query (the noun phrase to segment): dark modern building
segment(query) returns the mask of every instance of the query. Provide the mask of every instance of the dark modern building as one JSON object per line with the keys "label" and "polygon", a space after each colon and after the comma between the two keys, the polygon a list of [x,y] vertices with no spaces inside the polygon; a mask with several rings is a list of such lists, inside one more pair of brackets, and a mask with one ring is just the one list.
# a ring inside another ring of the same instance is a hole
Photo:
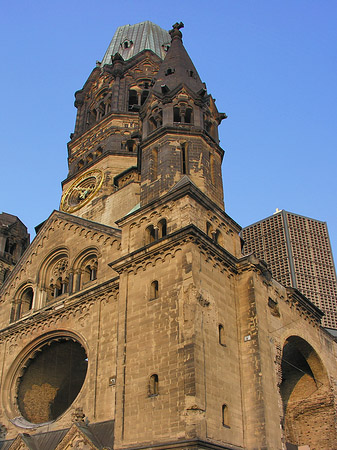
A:
{"label": "dark modern building", "polygon": [[324,222],[282,210],[277,210],[273,215],[242,229],[242,236],[245,242],[244,249],[244,254],[254,253],[260,258],[267,262],[274,278],[285,286],[290,286],[296,288],[301,292],[325,313],[323,323],[325,327],[337,329],[337,289],[336,274],[326,221]]}

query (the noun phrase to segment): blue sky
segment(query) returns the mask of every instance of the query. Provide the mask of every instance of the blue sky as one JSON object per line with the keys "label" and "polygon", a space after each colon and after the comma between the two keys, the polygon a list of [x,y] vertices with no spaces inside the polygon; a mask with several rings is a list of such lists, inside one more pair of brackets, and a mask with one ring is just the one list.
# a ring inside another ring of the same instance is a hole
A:
{"label": "blue sky", "polygon": [[48,217],[53,209],[58,209],[61,192],[61,182],[67,175],[67,143],[74,126],[76,110],[73,105],[73,93],[82,87],[97,60],[101,60],[117,26],[151,20],[167,30],[177,21],[184,21],[183,37],[185,46],[209,91],[216,99],[218,109],[229,116],[220,128],[221,144],[225,151],[223,167],[226,212],[243,227],[270,215],[278,208],[326,221],[335,256],[337,251],[336,175],[337,161],[337,85],[336,81],[337,67],[337,3],[333,1],[291,0],[222,0],[205,2],[184,0],[167,2],[128,0],[122,2],[101,0],[95,4],[91,1],[14,0],[2,3],[0,20],[1,94],[0,147],[1,151],[0,210],[17,215],[28,227],[34,237],[34,227]]}

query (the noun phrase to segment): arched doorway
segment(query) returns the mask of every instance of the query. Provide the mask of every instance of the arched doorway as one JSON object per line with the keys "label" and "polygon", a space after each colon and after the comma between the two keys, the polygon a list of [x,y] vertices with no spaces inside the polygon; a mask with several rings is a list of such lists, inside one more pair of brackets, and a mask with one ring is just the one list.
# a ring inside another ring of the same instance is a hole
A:
{"label": "arched doorway", "polygon": [[286,442],[295,445],[308,445],[311,450],[329,450],[337,447],[334,402],[327,375],[322,363],[316,351],[304,340],[297,336],[291,336],[286,340],[283,350],[281,366],[282,372],[282,381],[280,387],[280,392],[282,399],[284,416],[283,425]]}

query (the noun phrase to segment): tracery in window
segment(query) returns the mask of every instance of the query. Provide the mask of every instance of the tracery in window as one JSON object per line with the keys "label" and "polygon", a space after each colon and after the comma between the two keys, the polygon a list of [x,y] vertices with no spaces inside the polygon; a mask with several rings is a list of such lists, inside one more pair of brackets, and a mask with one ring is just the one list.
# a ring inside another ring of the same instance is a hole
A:
{"label": "tracery in window", "polygon": [[50,289],[49,291],[50,295],[50,299],[55,299],[60,296],[68,292],[68,284],[69,280],[68,275],[68,258],[62,258],[55,263],[51,272],[51,276],[49,284]]}
{"label": "tracery in window", "polygon": [[77,292],[81,290],[91,286],[91,283],[97,279],[98,269],[98,250],[94,247],[90,247],[85,249],[76,257],[71,269],[72,279],[72,284],[71,288],[72,292]]}

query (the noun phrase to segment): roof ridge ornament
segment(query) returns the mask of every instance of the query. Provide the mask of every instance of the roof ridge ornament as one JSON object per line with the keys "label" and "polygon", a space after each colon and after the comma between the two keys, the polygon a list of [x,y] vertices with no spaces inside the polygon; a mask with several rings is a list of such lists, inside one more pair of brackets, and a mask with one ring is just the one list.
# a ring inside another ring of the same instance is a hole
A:
{"label": "roof ridge ornament", "polygon": [[180,29],[184,27],[184,25],[181,21],[180,23],[176,22],[173,26],[172,24],[172,30],[169,31],[169,33],[171,36],[171,41],[172,41],[177,38],[181,40],[182,38],[182,34],[180,30]]}

